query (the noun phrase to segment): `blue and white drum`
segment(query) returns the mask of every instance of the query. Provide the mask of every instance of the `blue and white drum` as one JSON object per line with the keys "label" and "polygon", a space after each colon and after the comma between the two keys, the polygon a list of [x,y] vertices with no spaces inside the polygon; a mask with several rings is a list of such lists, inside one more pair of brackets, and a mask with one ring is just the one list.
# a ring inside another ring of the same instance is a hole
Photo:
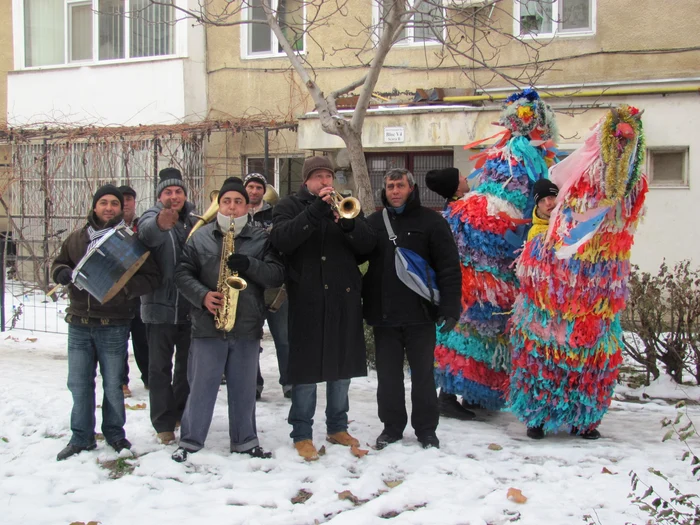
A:
{"label": "blue and white drum", "polygon": [[147,259],[150,253],[130,228],[120,227],[110,231],[100,238],[98,242],[84,256],[73,271],[73,283],[78,289],[85,290],[104,304],[114,297],[126,284]]}

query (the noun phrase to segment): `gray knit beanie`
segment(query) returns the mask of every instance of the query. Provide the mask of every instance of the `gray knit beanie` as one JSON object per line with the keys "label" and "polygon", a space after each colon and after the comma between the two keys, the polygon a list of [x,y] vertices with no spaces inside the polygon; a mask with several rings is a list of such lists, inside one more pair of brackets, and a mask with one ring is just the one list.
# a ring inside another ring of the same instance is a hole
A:
{"label": "gray knit beanie", "polygon": [[164,189],[171,186],[177,186],[181,187],[187,196],[187,189],[183,181],[181,171],[175,168],[170,167],[162,169],[159,173],[159,177],[160,181],[157,186],[156,191],[158,199],[159,198]]}

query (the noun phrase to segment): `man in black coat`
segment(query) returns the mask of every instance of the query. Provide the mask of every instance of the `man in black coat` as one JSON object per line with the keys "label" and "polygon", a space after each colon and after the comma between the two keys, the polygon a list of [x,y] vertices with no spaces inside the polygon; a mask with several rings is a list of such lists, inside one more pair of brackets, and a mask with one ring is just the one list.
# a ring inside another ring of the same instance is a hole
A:
{"label": "man in black coat", "polygon": [[[218,195],[219,209],[216,220],[198,230],[187,243],[175,273],[178,289],[192,305],[192,342],[189,355],[188,378],[191,389],[183,415],[180,444],[172,459],[179,462],[186,461],[188,453],[199,451],[204,445],[212,419],[221,378],[224,373],[227,380],[230,448],[232,453],[246,454],[258,458],[268,458],[272,455],[262,449],[258,440],[255,409],[255,386],[258,364],[258,352],[264,319],[264,288],[282,285],[284,270],[278,254],[270,245],[267,232],[251,225],[247,211],[248,195],[240,179],[232,176],[225,181]],[[246,287],[236,294],[237,307],[234,312],[229,292],[223,293],[219,283],[221,264],[227,265],[229,270],[225,275],[236,275],[246,281]],[[216,318],[224,304],[224,299],[228,299],[229,314],[235,315],[233,328],[228,332],[217,327]],[[225,244],[228,235],[233,234],[234,250],[230,254]]]}
{"label": "man in black coat", "polygon": [[[175,442],[174,430],[183,413],[189,391],[187,379],[187,360],[191,336],[190,303],[182,297],[176,287],[174,275],[176,266],[180,259],[189,232],[197,220],[192,214],[194,207],[187,199],[187,189],[183,181],[181,172],[175,168],[165,168],[159,172],[159,183],[156,189],[158,202],[140,217],[138,232],[139,239],[149,248],[161,271],[162,284],[158,289],[142,297],[141,318],[148,328],[150,408],[151,421],[161,443],[168,444]],[[173,369],[173,354],[175,354],[175,364]]]}
{"label": "man in black coat", "polygon": [[312,426],[316,405],[316,383],[325,381],[327,385],[326,427],[328,442],[351,446],[360,443],[347,433],[349,404],[348,391],[351,377],[366,376],[366,357],[361,306],[361,277],[355,257],[371,252],[377,239],[361,214],[355,219],[341,219],[331,207],[334,173],[330,160],[325,157],[306,158],[303,168],[304,183],[297,195],[285,197],[274,209],[271,241],[286,257],[290,350],[287,379],[292,385],[292,404],[288,420],[293,428],[291,435],[298,453],[307,460],[318,459],[318,453],[313,444]]}
{"label": "man in black coat", "polygon": [[379,416],[385,428],[377,439],[377,449],[402,439],[407,420],[405,402],[403,364],[406,355],[411,371],[412,388],[411,392],[412,406],[411,423],[422,448],[439,448],[439,441],[436,435],[439,413],[433,373],[436,321],[440,330],[449,332],[455,325],[460,312],[461,280],[458,251],[448,226],[444,219],[436,212],[420,205],[419,193],[411,172],[404,169],[392,169],[385,174],[382,198],[388,220],[395,235],[396,246],[409,249],[421,256],[435,271],[440,298],[439,305],[432,304],[413,291],[398,278],[395,263],[395,244],[389,237],[385,224],[384,211],[374,212],[367,221],[377,234],[377,246],[369,257],[369,268],[363,280],[364,317],[374,330],[378,381],[377,395]]}

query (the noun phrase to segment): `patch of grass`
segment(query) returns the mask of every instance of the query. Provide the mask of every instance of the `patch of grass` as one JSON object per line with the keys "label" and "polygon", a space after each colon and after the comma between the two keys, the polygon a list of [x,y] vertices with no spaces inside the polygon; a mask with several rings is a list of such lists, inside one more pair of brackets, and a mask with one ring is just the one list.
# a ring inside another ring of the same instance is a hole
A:
{"label": "patch of grass", "polygon": [[126,475],[130,474],[134,471],[135,467],[127,458],[117,458],[119,459],[100,462],[100,464],[102,467],[110,471],[109,475],[111,479],[118,479]]}

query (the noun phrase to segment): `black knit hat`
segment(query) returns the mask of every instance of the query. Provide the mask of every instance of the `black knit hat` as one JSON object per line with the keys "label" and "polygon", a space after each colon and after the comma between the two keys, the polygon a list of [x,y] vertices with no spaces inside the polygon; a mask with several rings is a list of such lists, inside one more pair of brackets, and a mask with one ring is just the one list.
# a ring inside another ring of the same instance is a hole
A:
{"label": "black knit hat", "polygon": [[426,173],[426,184],[429,189],[447,199],[451,199],[455,194],[459,186],[459,169],[452,167],[439,170],[431,170]]}
{"label": "black knit hat", "polygon": [[118,188],[121,192],[123,196],[130,195],[135,199],[136,199],[137,195],[134,189],[127,185],[123,185]]}
{"label": "black knit hat", "polygon": [[219,192],[217,201],[219,204],[221,199],[226,192],[233,191],[240,193],[244,197],[247,204],[249,203],[249,198],[243,182],[240,178],[236,177],[228,177],[224,182]]}
{"label": "black knit hat", "polygon": [[540,179],[534,184],[533,189],[533,195],[535,203],[536,204],[542,199],[548,196],[557,196],[559,192],[558,187],[554,183],[547,179]]}
{"label": "black knit hat", "polygon": [[95,193],[93,197],[92,205],[92,209],[94,210],[99,199],[106,195],[112,195],[118,198],[120,202],[121,208],[123,209],[124,200],[123,195],[119,189],[115,186],[111,184],[106,184],[99,188]]}
{"label": "black knit hat", "polygon": [[171,186],[177,186],[182,187],[185,194],[187,194],[187,189],[183,181],[181,171],[175,168],[170,167],[162,169],[159,173],[159,177],[160,181],[157,186],[156,191],[158,199],[159,198],[164,189]]}
{"label": "black knit hat", "polygon": [[256,182],[262,185],[264,192],[267,188],[267,183],[266,179],[263,174],[257,173],[250,173],[245,177],[244,182],[245,188],[251,182]]}
{"label": "black knit hat", "polygon": [[320,156],[316,156],[314,157],[309,157],[305,159],[302,170],[303,180],[305,183],[312,173],[317,170],[322,169],[327,170],[334,174],[335,172],[333,165],[328,157]]}

